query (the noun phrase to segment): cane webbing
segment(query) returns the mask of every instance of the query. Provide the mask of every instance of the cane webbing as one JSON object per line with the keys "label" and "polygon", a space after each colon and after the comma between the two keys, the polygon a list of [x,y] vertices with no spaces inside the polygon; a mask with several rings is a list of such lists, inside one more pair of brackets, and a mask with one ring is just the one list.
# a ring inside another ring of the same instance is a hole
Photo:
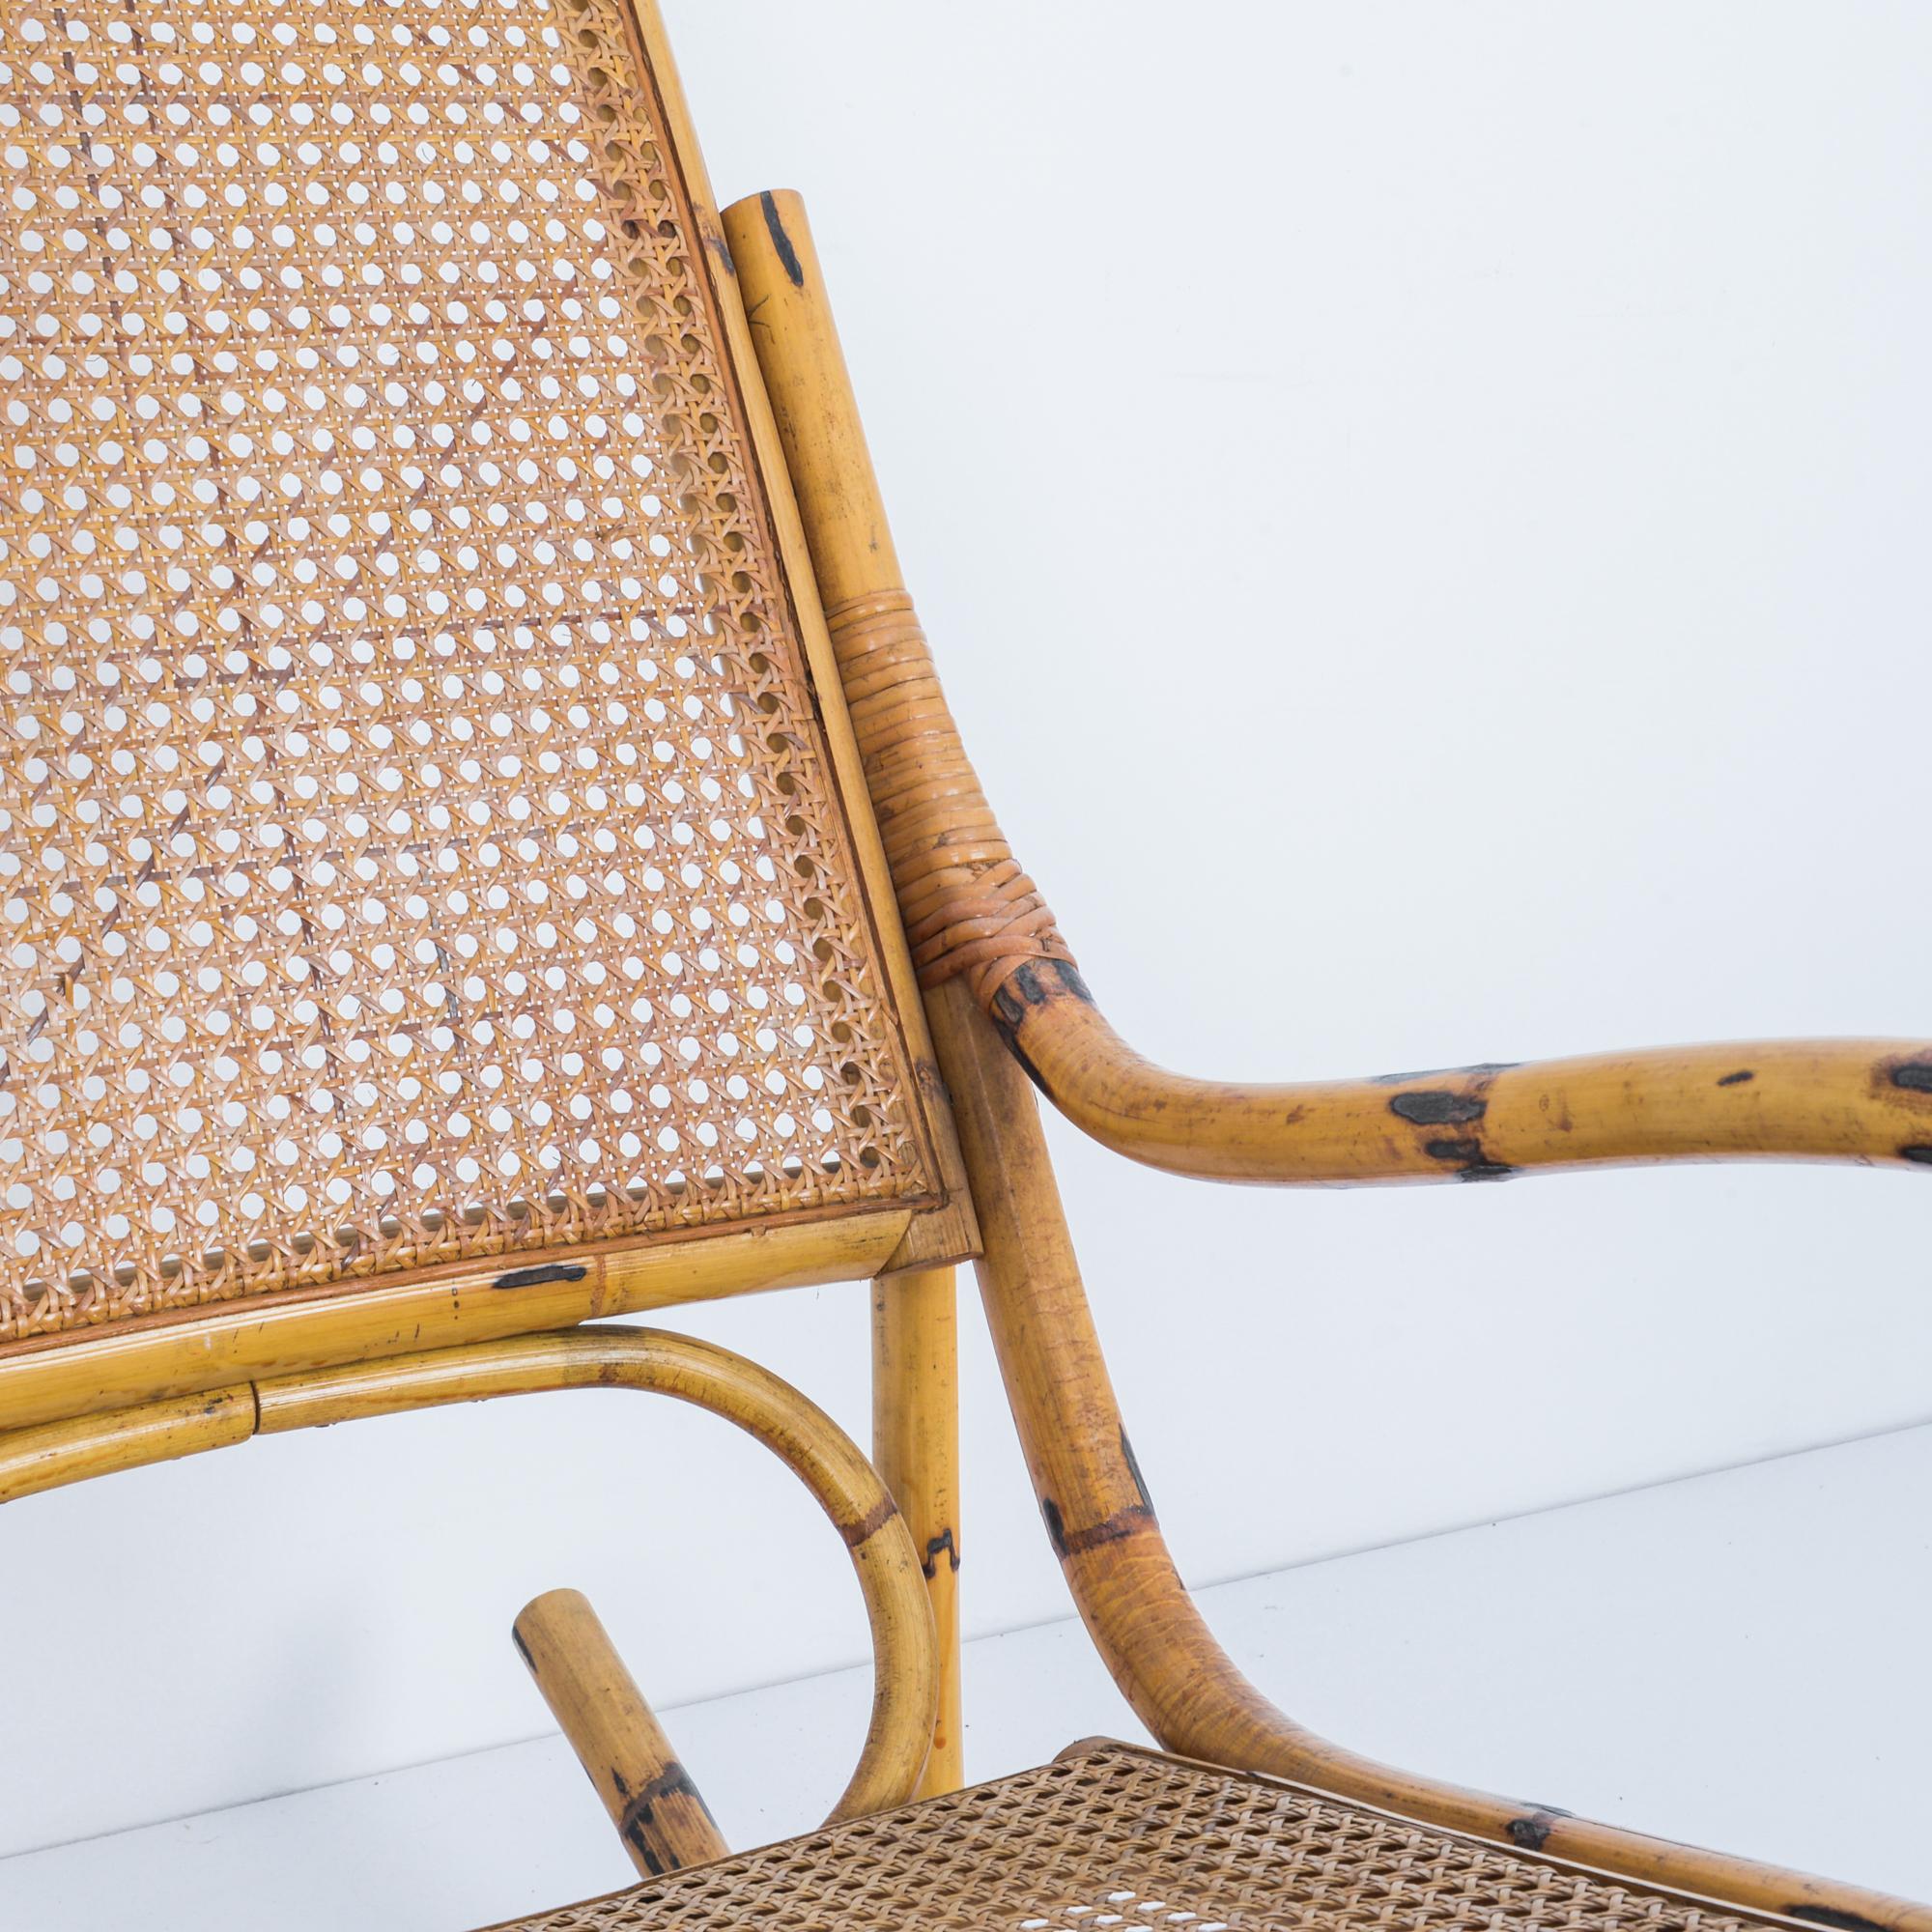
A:
{"label": "cane webbing", "polygon": [[517,1921],[513,1932],[1260,1932],[1260,1928],[1361,1928],[1361,1932],[1748,1932],[1787,1922],[1712,1906],[1419,1825],[1278,1781],[1252,1778],[1125,1748],[1101,1748],[1029,1773],[657,1880],[622,1893]]}
{"label": "cane webbing", "polygon": [[436,1262],[930,1195],[930,1167],[680,170],[622,0],[5,0],[0,6],[0,1340]]}

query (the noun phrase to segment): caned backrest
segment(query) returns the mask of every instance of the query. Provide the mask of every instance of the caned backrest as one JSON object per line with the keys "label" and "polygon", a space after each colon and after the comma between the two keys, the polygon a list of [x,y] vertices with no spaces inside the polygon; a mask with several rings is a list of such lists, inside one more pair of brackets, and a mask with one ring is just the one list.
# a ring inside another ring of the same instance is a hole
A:
{"label": "caned backrest", "polygon": [[438,1264],[488,1263],[528,1281],[554,1250],[942,1202],[949,1191],[903,951],[761,397],[744,380],[743,317],[668,83],[622,0],[7,0],[0,18],[0,1349],[187,1315],[250,1297],[327,1297]]}

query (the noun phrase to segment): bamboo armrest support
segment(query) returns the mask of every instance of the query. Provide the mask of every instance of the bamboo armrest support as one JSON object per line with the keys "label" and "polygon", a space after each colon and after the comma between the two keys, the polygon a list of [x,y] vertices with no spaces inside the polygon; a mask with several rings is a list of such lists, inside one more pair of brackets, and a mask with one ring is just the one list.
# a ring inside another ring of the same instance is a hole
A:
{"label": "bamboo armrest support", "polygon": [[1506,1179],[1520,1172],[1664,1161],[1769,1158],[1932,1167],[1932,1042],[1862,1039],[1741,1042],[1661,1048],[1516,1065],[1492,1064],[1362,1080],[1265,1085],[1210,1082],[1169,1073],[1141,1058],[1108,1026],[1072,968],[1048,960],[1014,971],[988,1001],[990,1018],[1037,1086],[1066,1117],[1105,1145],[1143,1163],[1200,1178],[1237,1181],[1320,1184]]}

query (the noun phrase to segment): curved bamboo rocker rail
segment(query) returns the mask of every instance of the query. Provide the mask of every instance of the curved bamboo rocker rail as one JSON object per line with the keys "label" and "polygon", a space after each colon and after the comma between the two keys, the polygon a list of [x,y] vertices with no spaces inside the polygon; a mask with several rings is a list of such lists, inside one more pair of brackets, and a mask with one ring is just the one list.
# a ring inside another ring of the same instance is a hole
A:
{"label": "curved bamboo rocker rail", "polygon": [[1096,1334],[1026,1074],[1078,1124],[1132,1158],[1207,1179],[1317,1182],[1499,1178],[1519,1170],[1683,1158],[1784,1157],[1932,1164],[1932,1048],[1906,1043],[1834,1042],[1669,1050],[1520,1067],[1484,1066],[1380,1081],[1269,1088],[1180,1080],[1133,1056],[1095,1010],[1042,898],[1011,858],[964,754],[904,587],[801,202],[770,192],[725,211],[726,234],[800,506],[972,1183],[985,1251],[977,1270],[1000,1363],[1046,1528],[1087,1627],[1127,1700],[1163,1746],[1181,1754],[1297,1780],[1455,1830],[1850,1932],[1932,1932],[1932,1907],[1571,1817],[1390,1768],[1328,1743],[1292,1720],[1248,1682],[1212,1636],[1179,1578],[1129,1445]]}
{"label": "curved bamboo rocker rail", "polygon": [[925,1765],[938,1696],[937,1650],[920,1558],[890,1493],[865,1456],[823,1411],[778,1377],[722,1348],[660,1330],[589,1328],[464,1346],[146,1404],[0,1435],[0,1502],[122,1469],[171,1460],[270,1434],[469,1401],[575,1388],[617,1387],[671,1396],[730,1421],[778,1456],[807,1488],[846,1543],[864,1599],[874,1650],[874,1694],[860,1761],[826,1822],[841,1821],[902,1804],[913,1795]]}

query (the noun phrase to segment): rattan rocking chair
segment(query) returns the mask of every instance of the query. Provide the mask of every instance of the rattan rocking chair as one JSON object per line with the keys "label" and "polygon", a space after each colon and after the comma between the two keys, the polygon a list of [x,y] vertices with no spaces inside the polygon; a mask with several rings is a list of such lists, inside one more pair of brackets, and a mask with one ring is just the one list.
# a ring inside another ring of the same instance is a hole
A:
{"label": "rattan rocking chair", "polygon": [[[9,0],[0,14],[0,380],[11,428],[0,469],[0,1499],[297,1428],[462,1400],[594,1384],[661,1391],[729,1416],[797,1471],[849,1545],[876,1639],[874,1707],[860,1765],[825,1832],[733,1860],[582,1598],[540,1598],[516,1635],[646,1880],[533,1926],[1083,1924],[1096,1908],[1157,1922],[1723,1926],[1772,1922],[1932,1932],[1932,1910],[1393,1772],[1304,1732],[1256,1693],[1212,1640],[1180,1584],[1121,1424],[1043,1146],[1034,1089],[1107,1147],[1180,1175],[1278,1183],[1474,1180],[1583,1164],[1770,1156],[1932,1166],[1932,1045],[1878,1040],[1734,1045],[1282,1088],[1178,1079],[1133,1055],[1101,1017],[1045,904],[1004,842],[958,741],[898,570],[801,207],[782,193],[714,208],[651,0]],[[1047,1531],[1094,1640],[1165,1754],[1093,1744],[1028,1776],[959,1792],[952,1272],[973,1259]],[[876,1464],[795,1391],[719,1348],[596,1319],[779,1285],[875,1279]]]}

